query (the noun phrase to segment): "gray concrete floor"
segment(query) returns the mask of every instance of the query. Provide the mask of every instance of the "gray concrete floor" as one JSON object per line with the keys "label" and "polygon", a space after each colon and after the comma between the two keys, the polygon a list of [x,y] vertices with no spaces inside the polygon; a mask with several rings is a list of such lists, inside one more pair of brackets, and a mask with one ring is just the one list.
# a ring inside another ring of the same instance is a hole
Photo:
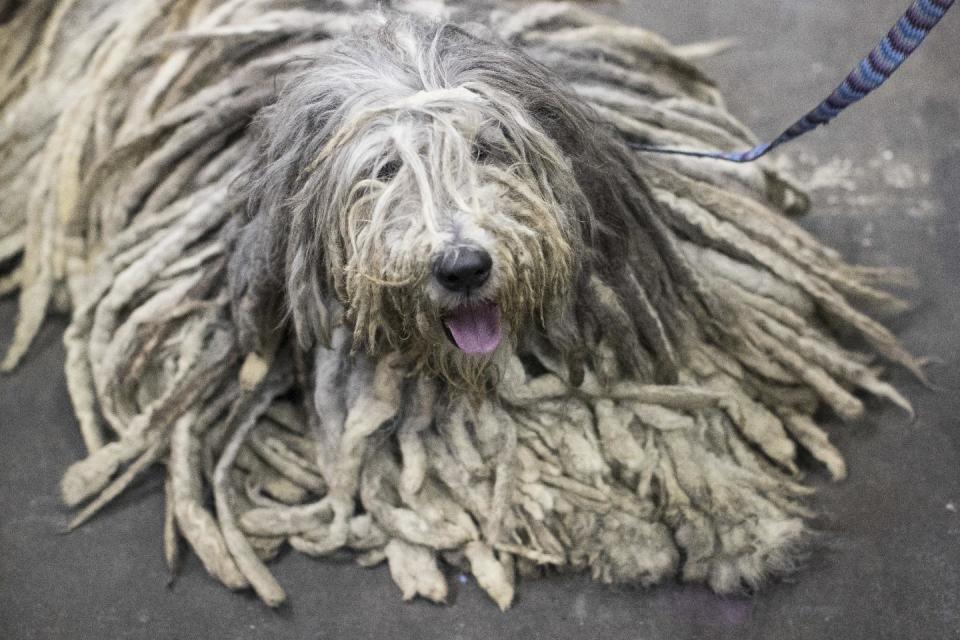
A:
{"label": "gray concrete floor", "polygon": [[[917,405],[918,418],[912,425],[893,408],[874,404],[867,419],[855,425],[833,424],[832,435],[849,458],[850,479],[834,486],[811,466],[825,540],[800,573],[751,597],[721,598],[700,588],[671,585],[647,591],[608,589],[573,575],[523,582],[515,608],[502,615],[472,581],[451,580],[455,594],[449,606],[402,602],[385,569],[363,570],[346,561],[317,561],[287,553],[273,568],[293,601],[278,613],[268,610],[248,594],[232,594],[212,581],[193,558],[171,588],[162,558],[160,477],[155,473],[97,519],[71,535],[59,535],[69,514],[57,501],[57,483],[63,469],[82,454],[63,379],[62,318],[48,323],[23,367],[0,381],[0,638],[439,638],[704,638],[809,639],[960,638],[960,288],[960,10],[956,10],[890,84],[829,127],[777,153],[779,159],[815,182],[813,213],[802,222],[855,262],[913,267],[920,276],[920,288],[908,294],[916,310],[896,325],[911,350],[943,360],[930,370],[941,391],[929,392],[897,371],[891,376]],[[673,0],[658,3],[638,1],[602,9],[682,42],[734,35],[743,41],[737,50],[704,63],[727,94],[731,109],[767,139],[821,99],[903,10],[907,0]],[[0,302],[0,336],[8,336],[14,315],[13,303]]]}

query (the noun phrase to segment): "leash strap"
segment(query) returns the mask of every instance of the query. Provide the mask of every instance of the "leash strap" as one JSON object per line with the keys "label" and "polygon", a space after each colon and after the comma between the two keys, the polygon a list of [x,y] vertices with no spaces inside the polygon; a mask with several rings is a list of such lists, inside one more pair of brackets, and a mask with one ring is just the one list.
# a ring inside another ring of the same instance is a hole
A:
{"label": "leash strap", "polygon": [[951,7],[955,0],[915,0],[905,13],[871,52],[848,75],[826,100],[793,124],[776,139],[742,152],[708,152],[631,143],[630,147],[643,152],[658,153],[717,159],[740,163],[750,162],[764,155],[773,149],[831,121],[849,106],[862,99],[885,82],[916,49]]}

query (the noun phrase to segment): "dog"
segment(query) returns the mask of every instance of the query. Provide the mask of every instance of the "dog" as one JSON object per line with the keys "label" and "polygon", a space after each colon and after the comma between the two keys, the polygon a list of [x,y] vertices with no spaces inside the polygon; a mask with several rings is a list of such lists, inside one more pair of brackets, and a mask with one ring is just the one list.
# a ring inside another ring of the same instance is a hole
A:
{"label": "dog", "polygon": [[[713,161],[646,156],[629,148],[633,142],[745,146],[751,139],[702,73],[659,38],[565,4],[543,3],[515,9],[418,3],[377,10],[233,2],[134,17],[103,1],[93,13],[71,5],[14,9],[7,26],[39,32],[4,84],[5,121],[32,133],[0,168],[27,167],[7,190],[6,229],[36,228],[15,250],[23,314],[8,366],[23,354],[50,298],[73,309],[66,372],[89,455],[66,471],[62,496],[86,520],[152,461],[168,462],[167,559],[175,566],[178,536],[186,538],[210,573],[232,588],[251,587],[271,606],[286,596],[261,563],[286,543],[314,556],[352,548],[365,565],[386,560],[405,597],[446,598],[441,559],[470,571],[501,608],[510,606],[516,573],[536,574],[548,567],[588,571],[604,582],[652,585],[677,576],[724,592],[756,588],[768,577],[791,570],[808,541],[806,490],[794,477],[799,446],[842,479],[844,461],[810,416],[824,402],[845,419],[862,415],[858,389],[910,406],[861,355],[843,349],[821,317],[846,325],[889,361],[920,371],[890,333],[847,301],[850,297],[886,312],[902,303],[872,285],[884,275],[856,270],[780,214],[805,208],[803,193],[768,164],[738,168]],[[51,44],[71,23],[107,38],[108,47],[87,43],[88,56],[68,55]],[[54,105],[36,108],[55,87],[62,96]],[[214,510],[203,501],[204,482],[214,490]]]}
{"label": "dog", "polygon": [[[625,342],[614,377],[638,374],[646,361],[664,364],[656,370],[661,379],[672,380],[670,342],[683,334],[678,286],[688,286],[646,186],[622,139],[577,99],[551,71],[516,49],[478,38],[459,27],[394,17],[372,31],[348,38],[313,67],[291,79],[276,101],[258,115],[259,149],[242,181],[248,219],[231,262],[231,286],[236,318],[258,318],[258,324],[240,329],[250,350],[277,320],[276,283],[284,283],[283,301],[302,347],[329,342],[330,307],[337,305],[352,328],[354,347],[376,358],[398,350],[415,370],[427,371],[454,387],[485,391],[499,352],[513,353],[537,337],[566,358],[592,353],[598,340]],[[598,289],[611,290],[635,306],[637,296],[658,301],[656,311],[634,319],[607,315],[593,299]]]}

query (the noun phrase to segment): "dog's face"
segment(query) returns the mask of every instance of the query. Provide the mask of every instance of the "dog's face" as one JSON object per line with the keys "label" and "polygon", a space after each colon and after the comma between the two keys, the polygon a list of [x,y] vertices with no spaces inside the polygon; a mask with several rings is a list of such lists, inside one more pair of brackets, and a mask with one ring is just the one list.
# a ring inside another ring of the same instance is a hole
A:
{"label": "dog's face", "polygon": [[286,233],[284,262],[290,308],[299,333],[320,325],[307,316],[327,310],[334,298],[353,328],[355,345],[373,354],[401,350],[448,379],[470,384],[481,378],[488,363],[531,328],[549,325],[553,314],[564,314],[567,295],[579,267],[588,207],[569,156],[588,131],[581,115],[545,70],[501,44],[488,43],[455,28],[400,22],[389,23],[379,31],[349,40],[307,72],[292,80],[263,118],[262,174],[252,181],[253,207],[277,207],[285,212],[272,223]]}
{"label": "dog's face", "polygon": [[472,370],[542,314],[555,312],[570,279],[578,233],[574,212],[555,196],[555,182],[574,183],[560,150],[534,124],[508,94],[486,84],[475,82],[449,87],[417,89],[405,95],[384,94],[371,85],[342,115],[343,121],[315,161],[329,198],[317,216],[324,235],[338,237],[338,247],[327,251],[328,272],[355,325],[355,337],[373,352],[383,347],[416,351],[444,370]]}

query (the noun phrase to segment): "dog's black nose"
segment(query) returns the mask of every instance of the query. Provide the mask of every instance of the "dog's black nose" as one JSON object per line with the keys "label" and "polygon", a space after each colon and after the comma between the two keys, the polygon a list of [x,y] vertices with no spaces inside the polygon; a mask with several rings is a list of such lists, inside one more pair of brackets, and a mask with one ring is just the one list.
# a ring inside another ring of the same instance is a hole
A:
{"label": "dog's black nose", "polygon": [[478,248],[462,247],[447,253],[434,263],[433,272],[438,282],[445,288],[451,291],[461,293],[479,288],[488,280],[492,265],[492,258],[487,252]]}

